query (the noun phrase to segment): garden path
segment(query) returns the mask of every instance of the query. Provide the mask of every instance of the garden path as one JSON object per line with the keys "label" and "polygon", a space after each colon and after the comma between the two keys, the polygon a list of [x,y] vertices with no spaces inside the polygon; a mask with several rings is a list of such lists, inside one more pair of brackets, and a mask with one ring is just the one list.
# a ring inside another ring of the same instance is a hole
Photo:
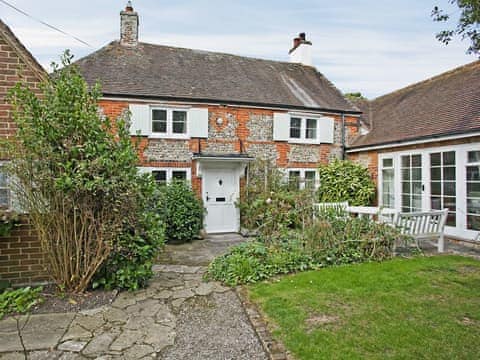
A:
{"label": "garden path", "polygon": [[250,323],[239,299],[234,291],[214,282],[205,283],[201,280],[207,263],[214,257],[224,252],[230,246],[243,240],[237,235],[218,235],[181,245],[168,245],[158,264],[154,267],[155,275],[146,289],[132,293],[124,292],[119,294],[112,304],[101,308],[73,313],[41,314],[16,316],[0,321],[0,359],[168,359],[268,359]]}

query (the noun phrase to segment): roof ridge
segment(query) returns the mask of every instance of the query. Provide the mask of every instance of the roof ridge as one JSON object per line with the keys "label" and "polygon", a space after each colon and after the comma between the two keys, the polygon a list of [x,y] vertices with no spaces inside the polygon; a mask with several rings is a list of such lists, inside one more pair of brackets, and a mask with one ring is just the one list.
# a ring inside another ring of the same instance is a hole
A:
{"label": "roof ridge", "polygon": [[471,67],[480,66],[480,60],[475,60],[475,61],[468,63],[447,71],[433,76],[429,78],[420,81],[406,86],[406,87],[401,88],[380,96],[374,99],[370,100],[370,102],[374,102],[381,99],[404,92],[409,91],[413,88],[417,87],[430,82],[436,81],[443,78],[447,77],[466,70]]}

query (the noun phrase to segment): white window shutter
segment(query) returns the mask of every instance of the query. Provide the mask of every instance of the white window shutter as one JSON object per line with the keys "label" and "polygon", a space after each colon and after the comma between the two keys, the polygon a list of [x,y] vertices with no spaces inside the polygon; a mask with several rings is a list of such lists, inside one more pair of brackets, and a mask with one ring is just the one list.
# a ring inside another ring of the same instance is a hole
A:
{"label": "white window shutter", "polygon": [[209,119],[208,108],[193,108],[188,111],[188,132],[190,137],[199,138],[208,138],[208,133]]}
{"label": "white window shutter", "polygon": [[151,119],[150,108],[148,105],[130,104],[129,109],[131,113],[131,118],[130,135],[136,135],[139,130],[142,136],[147,136],[151,135]]}
{"label": "white window shutter", "polygon": [[328,117],[321,117],[318,121],[318,130],[317,128],[318,134],[318,143],[328,143],[330,144],[334,142],[334,118]]}
{"label": "white window shutter", "polygon": [[288,141],[290,136],[290,115],[287,113],[274,113],[273,120],[273,139],[277,141]]}

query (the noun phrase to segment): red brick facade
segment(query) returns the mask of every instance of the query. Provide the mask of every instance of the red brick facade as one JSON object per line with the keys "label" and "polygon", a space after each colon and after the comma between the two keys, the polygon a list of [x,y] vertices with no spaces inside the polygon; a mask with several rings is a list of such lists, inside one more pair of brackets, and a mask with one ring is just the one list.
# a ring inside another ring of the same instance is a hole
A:
{"label": "red brick facade", "polygon": [[[46,76],[43,70],[18,40],[6,25],[0,21],[0,138],[4,139],[12,136],[15,132],[15,125],[11,117],[11,107],[7,102],[7,95],[9,91],[19,80],[25,83],[38,94],[40,81]],[[39,241],[36,236],[34,230],[27,224],[28,220],[24,218],[21,225],[15,228],[8,237],[0,237],[0,280],[7,280],[14,284],[39,282],[46,279],[42,264],[42,254]],[[7,162],[8,159],[1,159]]]}

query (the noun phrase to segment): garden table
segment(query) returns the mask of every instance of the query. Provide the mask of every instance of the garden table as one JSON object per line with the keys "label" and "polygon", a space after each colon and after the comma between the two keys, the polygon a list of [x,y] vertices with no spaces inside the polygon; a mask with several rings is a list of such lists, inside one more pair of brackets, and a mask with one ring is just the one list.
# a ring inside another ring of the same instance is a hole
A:
{"label": "garden table", "polygon": [[379,221],[384,222],[393,222],[393,218],[396,213],[396,209],[387,208],[383,208],[371,206],[348,206],[346,211],[353,214],[356,214],[360,217],[368,216],[369,218],[373,219],[374,216],[378,216]]}

